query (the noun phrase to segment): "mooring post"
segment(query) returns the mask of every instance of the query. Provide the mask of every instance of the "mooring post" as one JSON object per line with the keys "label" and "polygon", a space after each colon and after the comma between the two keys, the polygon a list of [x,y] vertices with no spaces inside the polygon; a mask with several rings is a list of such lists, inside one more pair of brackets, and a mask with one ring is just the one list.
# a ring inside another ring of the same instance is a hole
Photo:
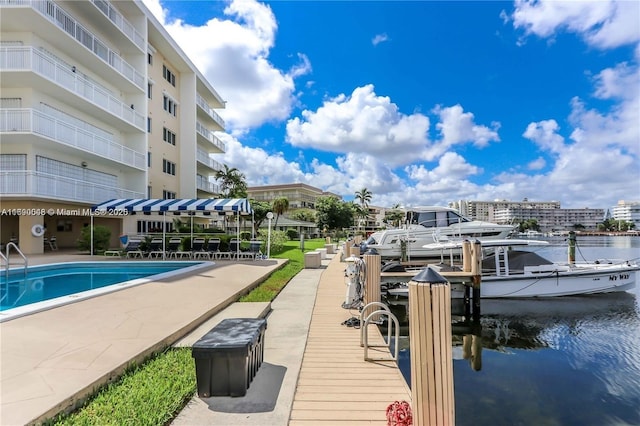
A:
{"label": "mooring post", "polygon": [[471,268],[473,291],[472,289],[473,297],[473,319],[479,321],[480,317],[481,280],[482,266],[482,248],[480,240],[476,240],[473,244],[471,250]]}
{"label": "mooring post", "polygon": [[452,347],[451,312],[451,292],[450,285],[445,278],[429,266],[416,275],[409,283],[409,316],[411,356],[411,381],[413,424],[417,426],[449,426],[455,424]]}
{"label": "mooring post", "polygon": [[[381,290],[380,286],[381,276],[381,256],[377,254],[364,254],[363,258],[366,270],[366,276],[364,302],[365,306],[372,302],[381,302]],[[380,318],[379,314],[371,318],[377,322]]]}
{"label": "mooring post", "polygon": [[[472,253],[472,245],[470,241],[465,239],[462,244],[462,252],[461,250],[462,258],[463,272],[471,273]],[[464,286],[464,315],[467,320],[471,318],[471,287],[465,281]]]}
{"label": "mooring post", "polygon": [[568,236],[568,263],[571,265],[575,264],[575,257],[576,237],[576,233],[573,231],[569,231]]}

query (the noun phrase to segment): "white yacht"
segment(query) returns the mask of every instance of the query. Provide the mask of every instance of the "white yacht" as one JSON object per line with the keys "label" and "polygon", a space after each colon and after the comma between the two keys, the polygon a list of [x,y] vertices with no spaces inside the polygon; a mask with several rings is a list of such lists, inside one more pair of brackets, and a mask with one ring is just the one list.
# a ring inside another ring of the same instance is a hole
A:
{"label": "white yacht", "polygon": [[404,228],[386,230],[373,233],[361,246],[361,251],[373,250],[384,259],[401,259],[404,249],[406,253],[406,259],[419,258],[440,257],[440,250],[426,248],[422,246],[432,243],[453,240],[471,239],[476,240],[505,238],[514,230],[514,225],[502,225],[481,221],[472,220],[461,215],[455,210],[451,208],[438,206],[407,208]]}

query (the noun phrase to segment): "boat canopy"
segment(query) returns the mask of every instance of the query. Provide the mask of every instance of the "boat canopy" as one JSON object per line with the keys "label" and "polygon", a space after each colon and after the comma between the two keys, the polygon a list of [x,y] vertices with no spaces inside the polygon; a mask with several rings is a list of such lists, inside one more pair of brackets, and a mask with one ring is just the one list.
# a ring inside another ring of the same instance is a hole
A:
{"label": "boat canopy", "polygon": [[[510,250],[507,252],[508,256],[509,269],[511,273],[524,271],[525,266],[553,265],[553,263],[534,252],[521,250]],[[482,260],[482,271],[485,273],[496,273],[496,268],[495,253],[487,256]]]}

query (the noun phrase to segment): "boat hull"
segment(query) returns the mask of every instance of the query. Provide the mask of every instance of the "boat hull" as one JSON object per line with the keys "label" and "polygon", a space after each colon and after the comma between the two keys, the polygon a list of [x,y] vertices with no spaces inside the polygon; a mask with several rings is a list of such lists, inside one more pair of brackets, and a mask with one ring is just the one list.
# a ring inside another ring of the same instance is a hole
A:
{"label": "boat hull", "polygon": [[[481,280],[480,291],[481,298],[519,298],[552,297],[620,292],[630,291],[635,288],[637,275],[640,268],[635,266],[612,266],[595,270],[588,270],[584,268],[577,268],[573,270],[537,275],[483,276]],[[388,294],[395,297],[408,297],[408,285],[402,285],[387,290]],[[455,299],[464,298],[465,284],[453,283],[451,287],[451,297]]]}

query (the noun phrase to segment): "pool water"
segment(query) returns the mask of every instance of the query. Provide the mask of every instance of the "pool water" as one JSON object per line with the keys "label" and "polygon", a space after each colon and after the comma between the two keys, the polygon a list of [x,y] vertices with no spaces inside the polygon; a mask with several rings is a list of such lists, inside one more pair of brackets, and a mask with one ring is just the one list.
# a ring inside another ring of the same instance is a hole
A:
{"label": "pool water", "polygon": [[118,286],[110,290],[115,290],[128,285],[139,284],[163,277],[168,273],[181,270],[203,264],[200,262],[166,262],[162,261],[146,262],[114,262],[79,262],[28,267],[26,273],[24,268],[10,268],[8,280],[3,270],[0,279],[0,312],[55,299],[66,296],[75,297],[83,293],[106,288],[112,286]]}

